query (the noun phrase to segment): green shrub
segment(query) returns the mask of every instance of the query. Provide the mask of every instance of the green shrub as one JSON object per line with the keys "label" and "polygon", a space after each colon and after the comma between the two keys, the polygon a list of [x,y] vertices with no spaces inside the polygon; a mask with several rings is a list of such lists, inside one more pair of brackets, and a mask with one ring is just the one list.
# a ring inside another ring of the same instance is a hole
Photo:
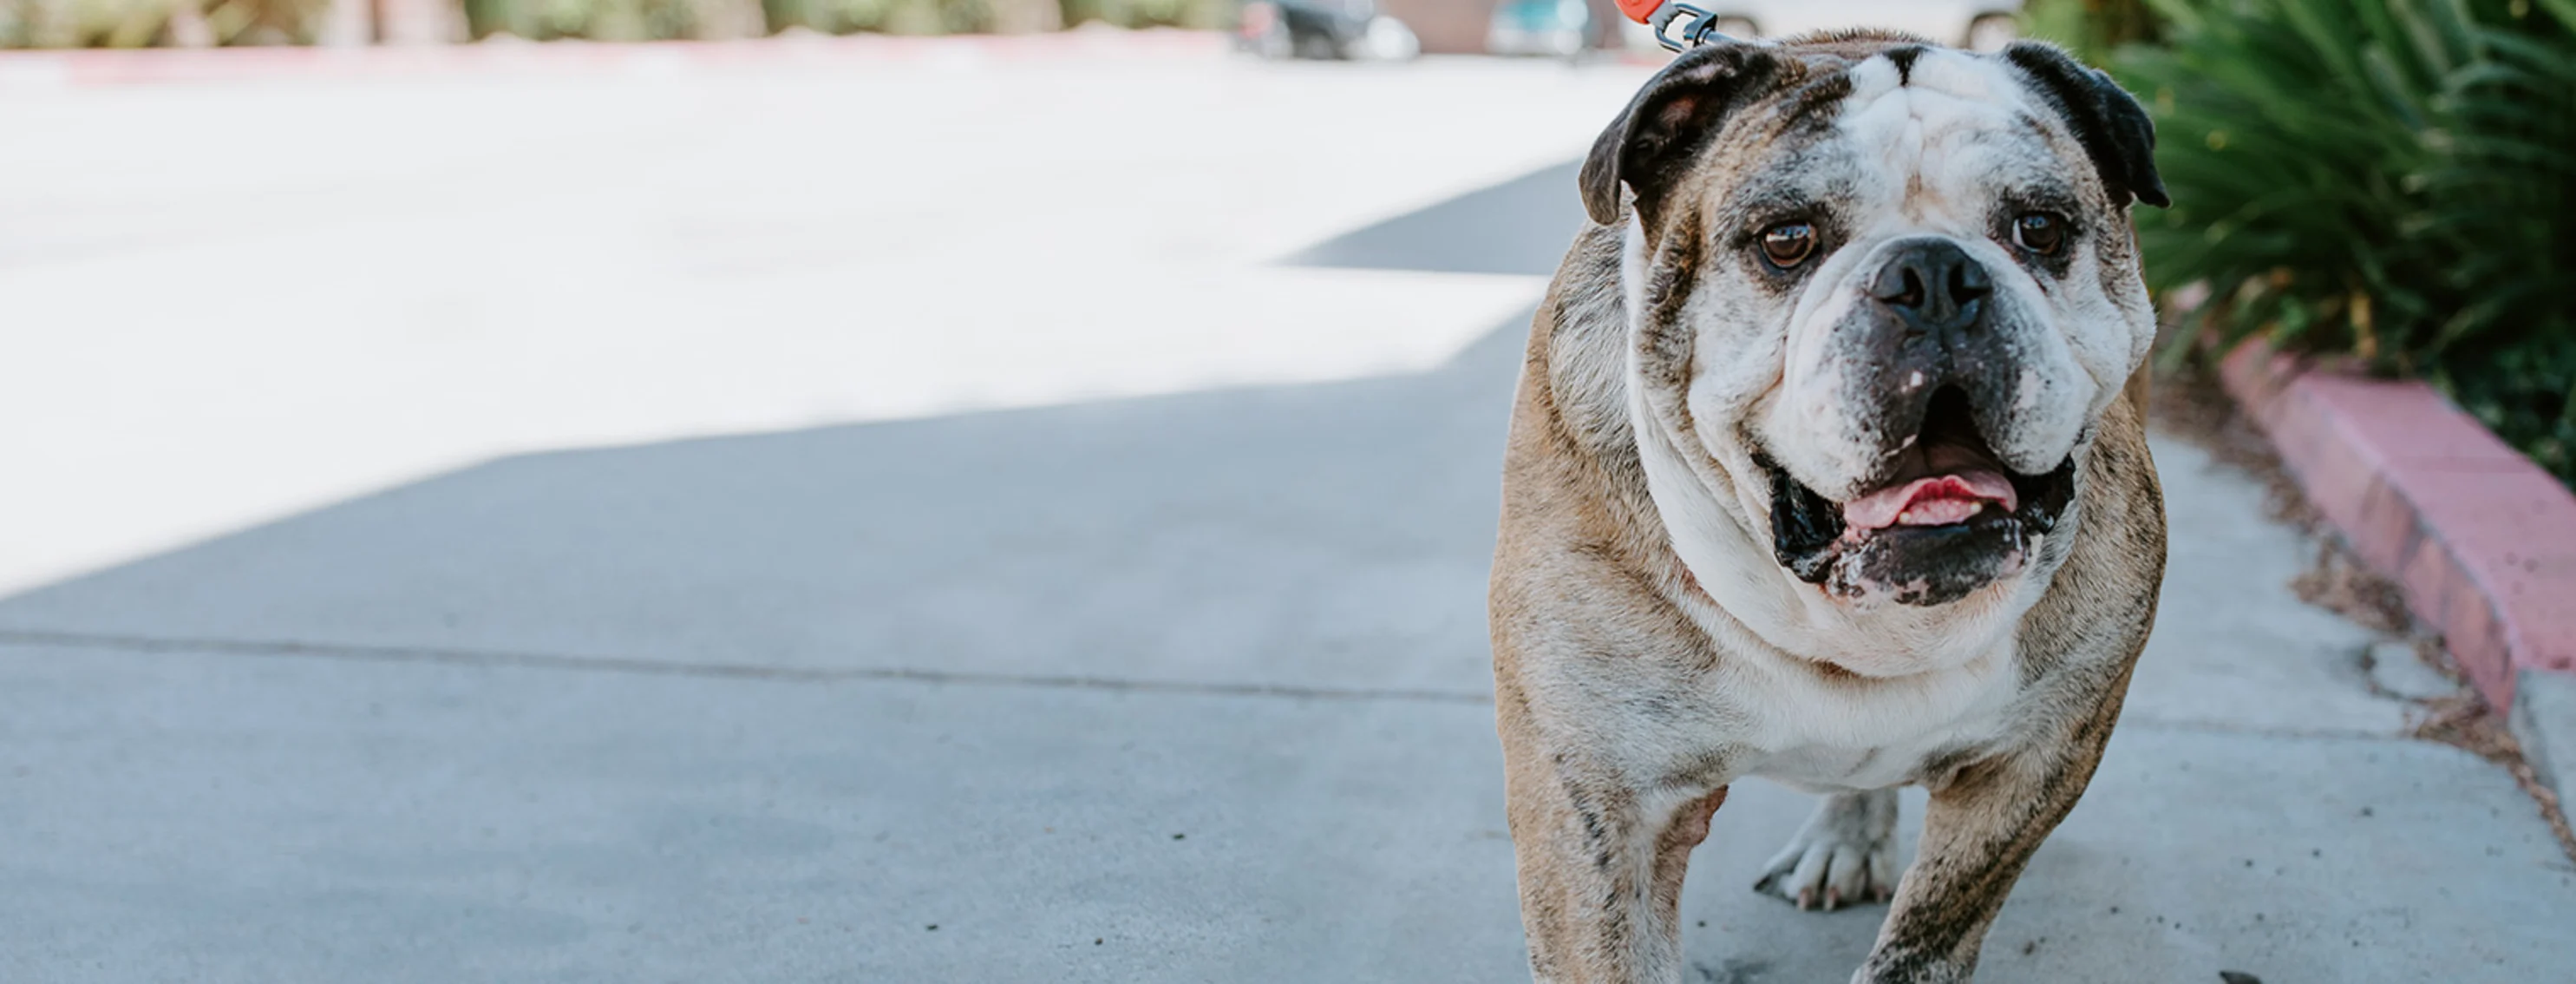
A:
{"label": "green shrub", "polygon": [[2127,44],[2156,41],[2160,34],[2160,23],[2147,0],[2028,0],[2021,6],[2021,29],[2025,36],[2055,42],[2089,63],[2102,64],[2115,48]]}
{"label": "green shrub", "polygon": [[0,42],[12,47],[136,47],[151,43],[166,27],[175,6],[174,0],[0,0]]}
{"label": "green shrub", "polygon": [[1221,26],[1231,16],[1232,0],[1061,0],[1065,24],[1070,26],[1089,21],[1097,21],[1123,27],[1137,28],[1159,26],[1206,28]]}
{"label": "green shrub", "polygon": [[2576,484],[2576,0],[2151,0],[2166,22],[2165,46],[2124,48],[2116,60],[2120,78],[2148,100],[2159,125],[2159,165],[2176,206],[2138,217],[2151,286],[2163,291],[2203,282],[2213,290],[2197,321],[2230,340],[2259,332],[2284,347],[2349,355],[2372,370],[2424,377],[2564,481]]}
{"label": "green shrub", "polygon": [[906,0],[765,0],[764,13],[772,29],[799,26],[830,34],[886,30],[897,9]]}
{"label": "green shrub", "polygon": [[609,41],[630,41],[690,38],[726,38],[766,32],[766,18],[755,0],[462,0],[471,36],[478,38],[504,32],[518,37],[540,40],[575,38]]}
{"label": "green shrub", "polygon": [[323,23],[328,0],[0,0],[0,48],[138,47],[173,43],[171,25],[187,1],[196,9],[197,44],[282,44],[311,42]]}

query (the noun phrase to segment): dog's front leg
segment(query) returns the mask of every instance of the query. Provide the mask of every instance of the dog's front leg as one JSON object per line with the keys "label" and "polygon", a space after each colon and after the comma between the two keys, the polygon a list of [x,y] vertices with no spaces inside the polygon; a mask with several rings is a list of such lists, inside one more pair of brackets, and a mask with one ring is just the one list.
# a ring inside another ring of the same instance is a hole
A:
{"label": "dog's front leg", "polygon": [[1677,904],[1690,851],[1706,837],[1712,815],[1725,798],[1726,788],[1679,790],[1641,788],[1576,750],[1544,747],[1532,728],[1509,726],[1504,729],[1509,824],[1517,856],[1521,902],[1533,975],[1540,984],[1668,984],[1682,980]]}
{"label": "dog's front leg", "polygon": [[1890,914],[1866,963],[1853,977],[1854,984],[1957,984],[1971,980],[1986,932],[2032,854],[2077,802],[2094,772],[2120,710],[2127,675],[2125,669],[2104,702],[2044,740],[2029,742],[2020,752],[1968,765],[1933,789],[1916,860],[1902,878]]}

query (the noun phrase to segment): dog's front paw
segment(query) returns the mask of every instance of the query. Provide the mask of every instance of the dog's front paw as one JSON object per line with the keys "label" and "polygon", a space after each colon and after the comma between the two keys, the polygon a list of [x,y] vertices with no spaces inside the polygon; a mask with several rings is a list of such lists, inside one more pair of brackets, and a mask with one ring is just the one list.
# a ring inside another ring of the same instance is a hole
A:
{"label": "dog's front paw", "polygon": [[1829,912],[1848,904],[1885,901],[1892,896],[1898,880],[1892,854],[1896,799],[1893,789],[1830,795],[1788,845],[1766,865],[1765,874],[1753,885],[1756,891],[1772,894],[1796,904],[1802,911],[1819,907]]}

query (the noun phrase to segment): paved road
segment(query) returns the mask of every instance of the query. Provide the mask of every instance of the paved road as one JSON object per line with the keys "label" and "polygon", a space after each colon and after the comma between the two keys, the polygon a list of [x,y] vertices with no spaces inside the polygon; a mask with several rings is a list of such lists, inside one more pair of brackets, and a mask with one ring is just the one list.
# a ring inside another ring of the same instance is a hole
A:
{"label": "paved road", "polygon": [[[4,160],[54,182],[39,220],[0,226],[0,288],[14,298],[0,406],[7,596],[0,598],[0,981],[1508,981],[1523,973],[1487,686],[1481,598],[1502,426],[1527,307],[1577,215],[1563,167],[1637,79],[1632,71],[1437,62],[1390,72],[1175,63],[684,77],[641,83],[385,84],[353,94],[267,87],[76,92],[0,109],[0,129],[53,134]],[[2373,695],[2359,667],[2370,634],[2291,598],[2308,546],[2262,517],[2257,487],[2173,440],[2158,444],[2177,536],[2162,620],[2095,790],[2037,857],[1990,939],[1985,981],[2214,981],[2222,968],[2283,982],[2554,980],[2575,957],[2576,872],[2508,777],[2459,750],[2404,739],[2406,704]],[[1882,909],[1804,915],[1746,889],[1806,803],[1758,783],[1729,799],[1683,901],[1703,981],[1839,982],[1867,948]],[[88,137],[167,161],[221,144],[203,176],[137,192]],[[366,150],[311,131],[315,116],[391,140],[391,105],[448,138]],[[975,113],[901,110],[921,91]]]}

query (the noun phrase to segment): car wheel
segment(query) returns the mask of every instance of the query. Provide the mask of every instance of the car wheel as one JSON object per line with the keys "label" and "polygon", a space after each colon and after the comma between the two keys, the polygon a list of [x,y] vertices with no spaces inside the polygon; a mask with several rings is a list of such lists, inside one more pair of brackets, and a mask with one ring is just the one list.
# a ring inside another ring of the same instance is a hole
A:
{"label": "car wheel", "polygon": [[1355,47],[1354,56],[1360,60],[1381,61],[1408,61],[1420,56],[1420,44],[1417,36],[1402,22],[1387,16],[1378,16],[1371,19]]}
{"label": "car wheel", "polygon": [[1266,0],[1256,0],[1243,5],[1240,11],[1236,34],[1237,46],[1242,50],[1266,59],[1286,59],[1294,53],[1291,33],[1277,5]]}
{"label": "car wheel", "polygon": [[1294,41],[1290,31],[1283,25],[1276,25],[1247,40],[1248,49],[1259,57],[1270,60],[1285,60],[1294,57]]}

